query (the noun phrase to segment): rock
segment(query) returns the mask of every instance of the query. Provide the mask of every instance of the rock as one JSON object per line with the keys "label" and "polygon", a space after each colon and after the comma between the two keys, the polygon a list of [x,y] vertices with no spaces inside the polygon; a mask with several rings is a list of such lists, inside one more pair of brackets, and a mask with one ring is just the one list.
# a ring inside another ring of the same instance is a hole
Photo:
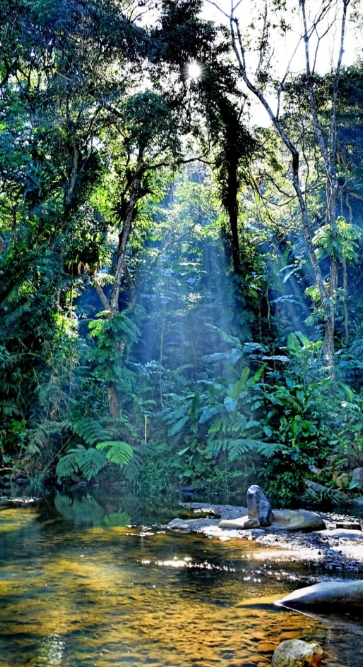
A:
{"label": "rock", "polygon": [[281,530],[294,531],[317,531],[322,530],[326,527],[324,522],[318,513],[301,509],[303,510],[274,510],[274,516],[272,524],[272,528],[276,528]]}
{"label": "rock", "polygon": [[355,482],[355,488],[359,489],[359,490],[363,489],[363,467],[357,467],[359,468],[355,468],[352,472],[352,482]]}
{"label": "rock", "polygon": [[272,667],[318,667],[321,663],[323,655],[323,650],[318,643],[308,643],[301,640],[288,640],[283,642],[275,649],[272,660]]}
{"label": "rock", "polygon": [[352,500],[352,504],[359,505],[359,506],[363,506],[363,496],[359,497]]}
{"label": "rock", "polygon": [[309,471],[316,475],[320,475],[322,474],[322,470],[316,466],[314,465],[309,465]]}
{"label": "rock", "polygon": [[272,521],[273,515],[271,506],[268,500],[258,485],[251,485],[247,492],[247,501],[248,515],[249,519],[257,519],[260,526],[270,526]]}
{"label": "rock", "polygon": [[349,581],[341,582],[333,581],[320,583],[297,590],[280,600],[277,604],[288,607],[299,607],[322,606],[327,605],[333,612],[337,610],[335,605],[363,606],[363,579],[356,581]]}
{"label": "rock", "polygon": [[350,482],[350,478],[348,473],[344,472],[334,478],[334,481],[337,487],[341,489],[342,488],[346,488],[348,487]]}
{"label": "rock", "polygon": [[362,529],[361,524],[357,522],[344,521],[342,522],[337,522],[336,525],[336,529],[340,529],[355,530],[361,531]]}
{"label": "rock", "polygon": [[229,520],[222,520],[219,524],[218,528],[233,529],[239,529],[241,530],[259,528],[261,523],[256,519],[252,519],[247,516]]}
{"label": "rock", "polygon": [[[318,494],[326,494],[328,495],[331,489],[321,484],[308,479],[304,479],[304,483],[309,490]],[[343,492],[336,490],[334,490],[334,495],[340,502],[344,503],[350,500],[348,495]]]}
{"label": "rock", "polygon": [[169,529],[174,530],[186,532],[191,532],[191,528],[188,522],[181,519],[176,518],[166,525]]}
{"label": "rock", "polygon": [[321,530],[317,531],[317,535],[324,537],[328,537],[332,538],[339,539],[363,540],[363,533],[360,529],[356,530],[342,529],[339,528],[335,529],[329,529]]}
{"label": "rock", "polygon": [[308,479],[304,479],[304,482],[307,487],[311,490],[318,493],[320,492],[323,493],[328,491],[328,488],[321,484]]}

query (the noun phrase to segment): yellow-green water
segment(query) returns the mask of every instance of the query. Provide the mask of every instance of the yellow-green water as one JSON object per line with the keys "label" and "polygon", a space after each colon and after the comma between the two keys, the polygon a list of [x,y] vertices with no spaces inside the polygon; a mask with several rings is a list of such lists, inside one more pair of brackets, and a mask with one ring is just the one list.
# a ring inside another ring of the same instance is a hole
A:
{"label": "yellow-green water", "polygon": [[363,624],[341,616],[328,621],[275,607],[270,601],[318,577],[319,573],[307,563],[290,562],[278,552],[261,552],[255,544],[234,540],[223,542],[201,536],[170,534],[150,525],[130,528],[121,524],[131,520],[123,508],[117,511],[114,502],[89,498],[76,500],[58,495],[55,510],[49,500],[46,505],[2,507],[0,515],[0,667],[41,667],[57,665],[72,667],[154,666],[159,667],[265,667],[270,664],[273,650],[283,639],[300,638],[319,641],[324,646],[326,667],[361,667],[363,663]]}

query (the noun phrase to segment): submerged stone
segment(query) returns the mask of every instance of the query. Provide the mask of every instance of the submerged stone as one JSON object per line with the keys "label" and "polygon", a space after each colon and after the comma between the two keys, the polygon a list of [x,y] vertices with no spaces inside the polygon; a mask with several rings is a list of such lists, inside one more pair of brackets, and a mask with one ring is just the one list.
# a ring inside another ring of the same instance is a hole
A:
{"label": "submerged stone", "polygon": [[283,642],[275,649],[272,660],[272,667],[318,667],[321,663],[323,655],[323,650],[318,643],[310,643],[300,640],[287,640]]}

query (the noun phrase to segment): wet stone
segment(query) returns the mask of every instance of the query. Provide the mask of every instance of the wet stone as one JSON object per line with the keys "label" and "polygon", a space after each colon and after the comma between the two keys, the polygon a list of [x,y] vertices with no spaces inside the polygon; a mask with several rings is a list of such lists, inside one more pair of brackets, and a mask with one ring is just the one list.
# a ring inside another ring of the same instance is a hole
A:
{"label": "wet stone", "polygon": [[258,485],[251,485],[248,490],[246,497],[247,501],[248,515],[249,519],[253,519],[258,520],[261,527],[270,526],[273,518],[272,508],[267,498],[263,493],[261,489]]}

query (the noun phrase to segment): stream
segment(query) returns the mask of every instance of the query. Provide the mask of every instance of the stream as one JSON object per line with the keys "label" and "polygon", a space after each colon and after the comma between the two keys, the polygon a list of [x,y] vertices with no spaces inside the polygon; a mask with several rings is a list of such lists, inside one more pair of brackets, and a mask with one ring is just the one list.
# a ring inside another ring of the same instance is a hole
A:
{"label": "stream", "polygon": [[[0,509],[0,667],[43,667],[47,666],[78,667],[152,666],[159,667],[268,667],[274,648],[285,639],[299,638],[318,642],[324,647],[324,667],[361,667],[363,663],[363,620],[347,613],[327,617],[313,616],[277,607],[271,601],[305,585],[324,579],[341,579],[344,575],[328,575],[311,562],[293,561],[277,549],[262,548],[251,542],[231,539],[228,543],[195,534],[176,534],[165,530],[162,525],[178,514],[178,509],[170,506],[161,507],[146,499],[99,490],[73,496],[58,492],[55,497],[27,503],[2,501]],[[360,573],[349,574],[349,578],[363,578]]]}

